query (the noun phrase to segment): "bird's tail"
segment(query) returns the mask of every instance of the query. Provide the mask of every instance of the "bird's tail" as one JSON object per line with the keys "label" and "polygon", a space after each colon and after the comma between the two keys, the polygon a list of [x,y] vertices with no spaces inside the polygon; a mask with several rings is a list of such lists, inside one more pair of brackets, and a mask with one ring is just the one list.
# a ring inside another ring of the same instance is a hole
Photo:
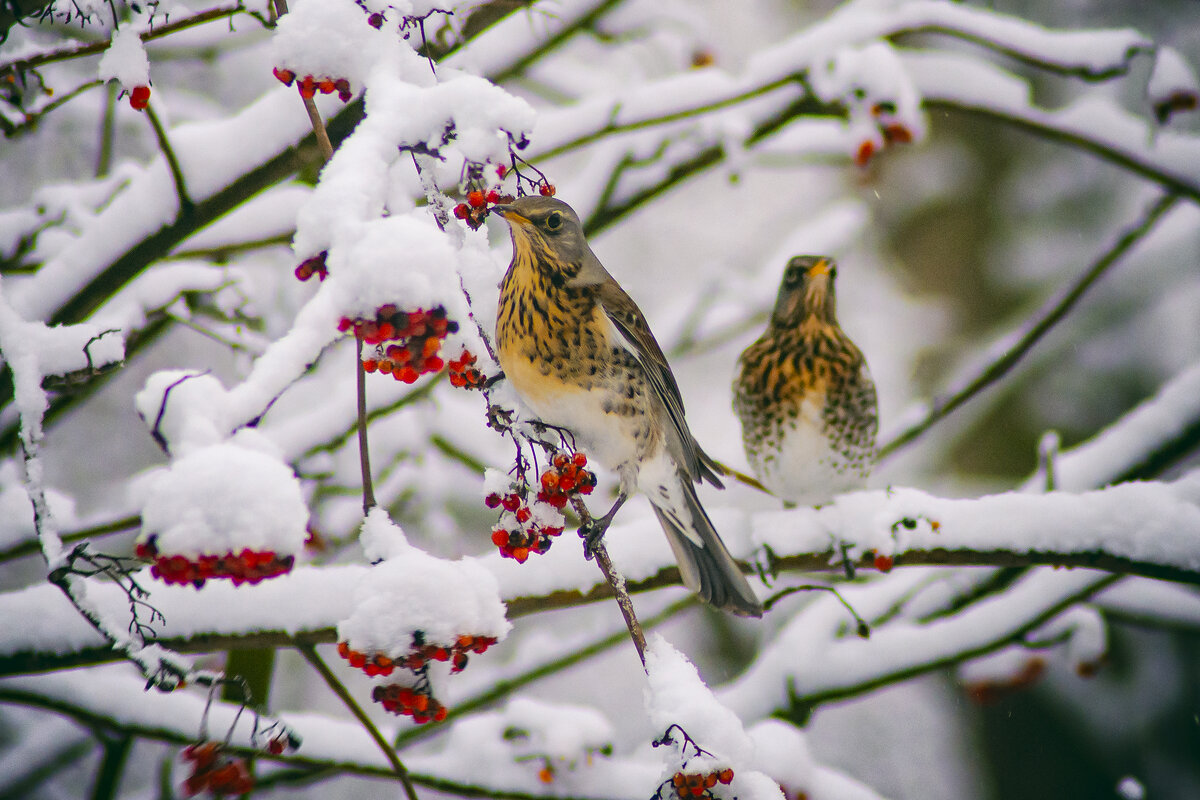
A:
{"label": "bird's tail", "polygon": [[650,494],[651,503],[669,542],[679,567],[684,584],[706,602],[718,608],[741,616],[762,617],[763,609],[736,561],[727,550],[699,501],[693,483],[683,474],[679,473],[677,491],[669,493],[674,501],[682,500],[684,515],[671,508],[676,503],[659,503],[667,497]]}

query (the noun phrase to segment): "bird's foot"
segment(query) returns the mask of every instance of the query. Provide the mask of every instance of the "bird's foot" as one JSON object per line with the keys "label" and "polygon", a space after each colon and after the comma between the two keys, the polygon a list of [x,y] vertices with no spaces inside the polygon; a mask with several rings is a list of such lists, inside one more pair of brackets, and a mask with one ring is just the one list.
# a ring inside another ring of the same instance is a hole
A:
{"label": "bird's foot", "polygon": [[580,526],[578,533],[583,542],[585,560],[593,560],[596,548],[601,544],[603,537],[610,525],[617,512],[626,500],[627,495],[622,493],[607,513],[600,517],[591,519]]}

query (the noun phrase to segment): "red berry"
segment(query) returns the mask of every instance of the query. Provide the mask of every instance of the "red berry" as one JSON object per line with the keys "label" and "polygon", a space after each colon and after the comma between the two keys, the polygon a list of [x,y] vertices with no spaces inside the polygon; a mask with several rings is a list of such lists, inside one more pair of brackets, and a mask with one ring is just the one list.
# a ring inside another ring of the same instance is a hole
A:
{"label": "red berry", "polygon": [[542,196],[549,197],[554,196],[556,192],[556,187],[552,184],[545,183],[539,187],[539,192]]}
{"label": "red berry", "polygon": [[325,78],[319,82],[318,87],[322,94],[330,94],[334,92],[336,88],[333,80],[329,78]]}
{"label": "red berry", "polygon": [[295,78],[295,74],[290,70],[277,67],[273,69],[273,73],[276,78],[287,86],[291,86]]}
{"label": "red berry", "polygon": [[486,203],[485,196],[482,191],[475,190],[468,193],[467,198],[468,204],[473,208],[482,208]]}
{"label": "red berry", "polygon": [[502,164],[496,166],[496,173],[499,178],[502,179],[506,176],[507,172],[507,167]]}
{"label": "red berry", "polygon": [[718,780],[723,784],[729,784],[732,780],[734,776],[733,769],[727,768],[718,773]]}
{"label": "red berry", "polygon": [[587,464],[587,459],[585,454],[581,452],[576,452],[572,458],[572,462],[576,467],[581,468]]}
{"label": "red berry", "polygon": [[364,371],[370,373],[375,372],[379,365],[379,361],[375,359],[368,359],[363,359],[362,364]]}
{"label": "red berry", "polygon": [[495,493],[490,493],[485,499],[485,505],[489,508],[495,508],[500,505],[501,501],[499,494]]}
{"label": "red berry", "polygon": [[519,523],[524,524],[531,518],[531,510],[527,507],[521,507],[516,512],[516,518]]}
{"label": "red berry", "polygon": [[349,102],[353,95],[349,81],[343,77],[335,81],[335,89],[336,87],[340,99],[344,102]]}
{"label": "red berry", "polygon": [[315,81],[312,75],[306,75],[298,85],[299,91],[302,97],[306,99],[309,99],[313,97],[315,93],[316,87]]}
{"label": "red berry", "polygon": [[881,554],[877,554],[874,559],[874,567],[883,573],[890,572],[894,564],[893,556]]}
{"label": "red berry", "polygon": [[893,123],[886,126],[883,131],[884,136],[887,141],[895,143],[910,143],[913,139],[912,133],[904,125],[897,123]]}
{"label": "red berry", "polygon": [[148,86],[137,86],[132,91],[130,95],[130,106],[136,110],[142,110],[147,109],[151,91]]}
{"label": "red berry", "polygon": [[494,190],[490,190],[486,195],[486,199],[487,203],[492,204],[496,204],[500,202],[500,195],[498,191]]}
{"label": "red berry", "polygon": [[385,19],[383,14],[379,13],[373,13],[368,18],[368,23],[372,28],[380,29],[384,23]]}
{"label": "red berry", "polygon": [[869,140],[865,140],[859,145],[854,158],[856,165],[860,167],[865,167],[875,152],[875,143]]}
{"label": "red berry", "polygon": [[509,535],[507,531],[503,529],[495,529],[492,534],[491,541],[498,547],[503,547],[507,545],[509,539]]}
{"label": "red berry", "polygon": [[459,203],[461,204],[456,205],[453,211],[455,217],[461,220],[467,219],[471,213],[469,207],[465,204]]}

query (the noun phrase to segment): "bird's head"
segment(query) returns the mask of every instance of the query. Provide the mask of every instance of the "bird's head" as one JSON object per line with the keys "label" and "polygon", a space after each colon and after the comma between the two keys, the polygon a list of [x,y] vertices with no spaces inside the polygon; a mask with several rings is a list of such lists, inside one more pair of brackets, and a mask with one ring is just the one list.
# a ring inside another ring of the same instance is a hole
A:
{"label": "bird's head", "polygon": [[833,258],[824,256],[800,255],[790,259],[783,275],[772,317],[772,324],[783,327],[796,327],[806,319],[813,318],[832,324],[836,322],[836,308],[834,283],[838,266]]}
{"label": "bird's head", "polygon": [[574,210],[561,200],[551,197],[529,195],[518,198],[512,203],[494,206],[493,210],[508,222],[514,246],[514,262],[528,259],[538,268],[549,272],[551,278],[560,283],[573,277],[579,272],[590,253],[580,221]]}

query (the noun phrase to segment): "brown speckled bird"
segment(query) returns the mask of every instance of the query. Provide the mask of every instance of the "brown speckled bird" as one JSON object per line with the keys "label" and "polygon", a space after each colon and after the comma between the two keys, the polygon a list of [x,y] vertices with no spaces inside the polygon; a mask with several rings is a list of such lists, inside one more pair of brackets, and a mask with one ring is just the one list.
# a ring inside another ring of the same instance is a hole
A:
{"label": "brown speckled bird", "polygon": [[816,505],[829,501],[834,494],[863,487],[874,462],[877,427],[877,394],[862,353],[840,328],[836,320],[835,293],[836,264],[832,258],[820,256],[795,256],[787,265],[767,331],[742,353],[734,386],[734,407],[742,426],[744,448],[754,473],[769,490],[787,502]]}
{"label": "brown speckled bird", "polygon": [[647,494],[674,552],[684,583],[708,603],[740,615],[761,616],[762,607],[698,501],[694,484],[703,479],[719,487],[718,467],[700,448],[686,424],[681,395],[671,370],[641,311],[601,264],[588,245],[577,215],[567,204],[551,197],[527,196],[494,208],[510,225],[514,255],[501,287],[497,323],[498,358],[505,374],[527,406],[544,422],[567,429],[589,457],[620,475],[621,494],[611,510],[597,522],[601,533],[629,493],[639,489]]}

